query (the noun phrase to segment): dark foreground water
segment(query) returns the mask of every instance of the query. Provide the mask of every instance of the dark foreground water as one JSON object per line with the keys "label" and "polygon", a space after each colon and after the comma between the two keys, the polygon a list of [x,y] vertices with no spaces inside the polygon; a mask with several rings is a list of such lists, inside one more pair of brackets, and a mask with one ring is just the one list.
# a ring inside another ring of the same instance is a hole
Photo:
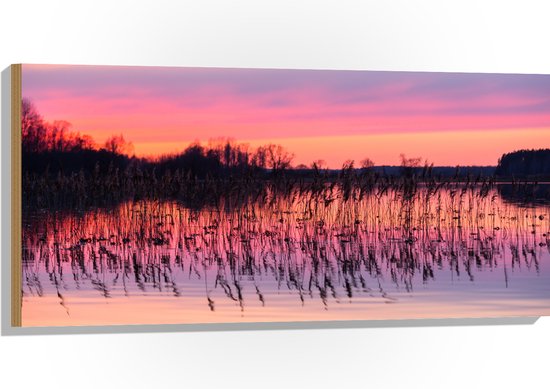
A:
{"label": "dark foreground water", "polygon": [[506,191],[457,188],[421,189],[409,200],[398,190],[378,190],[368,194],[355,192],[345,201],[339,188],[327,188],[322,195],[296,191],[284,196],[272,194],[240,205],[192,210],[177,202],[126,202],[115,207],[74,212],[46,210],[25,210],[23,216],[23,326],[289,321],[530,316],[550,314],[550,207],[543,201],[514,201]]}

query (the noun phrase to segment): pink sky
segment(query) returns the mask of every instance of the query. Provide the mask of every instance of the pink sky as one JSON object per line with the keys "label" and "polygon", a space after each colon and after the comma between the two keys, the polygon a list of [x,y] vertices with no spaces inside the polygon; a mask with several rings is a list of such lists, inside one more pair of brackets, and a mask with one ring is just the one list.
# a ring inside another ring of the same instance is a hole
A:
{"label": "pink sky", "polygon": [[550,76],[485,74],[252,69],[85,66],[23,65],[23,96],[31,99],[46,120],[66,120],[73,124],[73,130],[91,135],[99,144],[112,134],[122,134],[135,145],[136,154],[145,155],[181,151],[194,140],[205,142],[213,138],[226,137],[252,144],[279,143],[295,154],[295,165],[322,158],[332,167],[339,167],[345,160],[369,157],[377,164],[398,164],[400,153],[424,158],[438,165],[494,165],[502,153],[517,149],[550,147]]}

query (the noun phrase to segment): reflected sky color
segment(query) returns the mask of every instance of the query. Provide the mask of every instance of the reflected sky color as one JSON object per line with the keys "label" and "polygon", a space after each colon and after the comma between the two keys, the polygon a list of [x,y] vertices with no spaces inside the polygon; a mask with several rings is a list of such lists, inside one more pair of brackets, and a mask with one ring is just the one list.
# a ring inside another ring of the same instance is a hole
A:
{"label": "reflected sky color", "polygon": [[[109,208],[80,211],[29,210],[23,214],[23,326],[35,326],[290,321],[537,316],[550,314],[550,207],[546,204],[515,205],[494,189],[484,195],[480,186],[463,191],[460,185],[439,190],[434,196],[422,188],[410,203],[403,201],[398,191],[367,195],[353,205],[340,200],[312,202],[311,192],[247,203],[235,208],[207,208],[192,210],[176,202],[154,201],[128,202]],[[326,189],[325,198],[336,196],[331,189]]]}
{"label": "reflected sky color", "polygon": [[297,70],[85,66],[23,65],[23,96],[31,99],[47,120],[68,120],[75,130],[92,136],[101,143],[109,136],[121,133],[133,143],[138,156],[180,151],[195,140],[206,141],[212,138],[229,137],[255,145],[271,142],[282,144],[296,155],[295,162],[309,164],[312,160],[324,159],[330,167],[340,167],[345,160],[369,157],[379,164],[398,164],[400,153],[426,158],[437,165],[495,165],[502,153],[518,149],[550,146],[550,75],[526,75]]}

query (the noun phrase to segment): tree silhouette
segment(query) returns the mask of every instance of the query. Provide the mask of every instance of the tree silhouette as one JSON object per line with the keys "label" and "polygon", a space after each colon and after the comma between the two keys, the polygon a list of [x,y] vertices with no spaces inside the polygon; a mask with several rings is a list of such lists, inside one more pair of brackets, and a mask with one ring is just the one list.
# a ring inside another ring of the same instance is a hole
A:
{"label": "tree silhouette", "polygon": [[361,163],[361,168],[366,169],[368,169],[374,167],[374,162],[369,158],[367,157],[362,160],[361,159],[360,165]]}
{"label": "tree silhouette", "polygon": [[21,125],[22,147],[23,151],[36,152],[44,151],[46,147],[45,141],[46,137],[46,130],[42,116],[38,112],[35,105],[27,98],[23,98],[21,108]]}
{"label": "tree silhouette", "polygon": [[121,154],[130,156],[134,154],[134,147],[132,143],[125,140],[122,134],[118,135],[114,135],[110,137],[105,141],[104,146],[105,150],[111,153],[116,154]]}
{"label": "tree silhouette", "polygon": [[401,166],[401,172],[404,176],[408,177],[412,177],[413,176],[415,171],[420,165],[422,158],[420,157],[408,158],[404,153],[400,154]]}
{"label": "tree silhouette", "polygon": [[318,159],[318,160],[313,161],[311,165],[311,168],[315,170],[321,170],[325,168],[327,166],[326,161],[322,159]]}
{"label": "tree silhouette", "polygon": [[519,178],[534,177],[546,177],[550,176],[550,149],[539,149],[537,150],[520,150],[509,153],[503,154],[498,163],[495,175],[503,177],[514,177]]}
{"label": "tree silhouette", "polygon": [[261,162],[260,167],[264,167],[269,168],[275,171],[280,171],[290,167],[292,161],[294,157],[294,154],[287,152],[281,145],[271,144],[266,145],[258,147],[256,154],[257,157],[256,160]]}

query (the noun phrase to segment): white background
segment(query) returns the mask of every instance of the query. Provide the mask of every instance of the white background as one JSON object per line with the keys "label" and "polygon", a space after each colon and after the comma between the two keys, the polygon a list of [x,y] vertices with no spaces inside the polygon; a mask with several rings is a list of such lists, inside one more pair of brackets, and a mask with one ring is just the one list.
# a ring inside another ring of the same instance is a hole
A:
{"label": "white background", "polygon": [[[45,63],[307,68],[535,73],[550,73],[550,2],[542,0],[490,1],[393,0],[379,1],[205,1],[41,1],[3,0],[0,6],[0,69],[12,63]],[[438,388],[549,387],[550,318],[542,318],[534,326],[437,327],[394,329],[348,329],[186,333],[0,337],[0,386],[7,388],[144,388],[183,387],[187,388],[326,387],[358,386]]]}

